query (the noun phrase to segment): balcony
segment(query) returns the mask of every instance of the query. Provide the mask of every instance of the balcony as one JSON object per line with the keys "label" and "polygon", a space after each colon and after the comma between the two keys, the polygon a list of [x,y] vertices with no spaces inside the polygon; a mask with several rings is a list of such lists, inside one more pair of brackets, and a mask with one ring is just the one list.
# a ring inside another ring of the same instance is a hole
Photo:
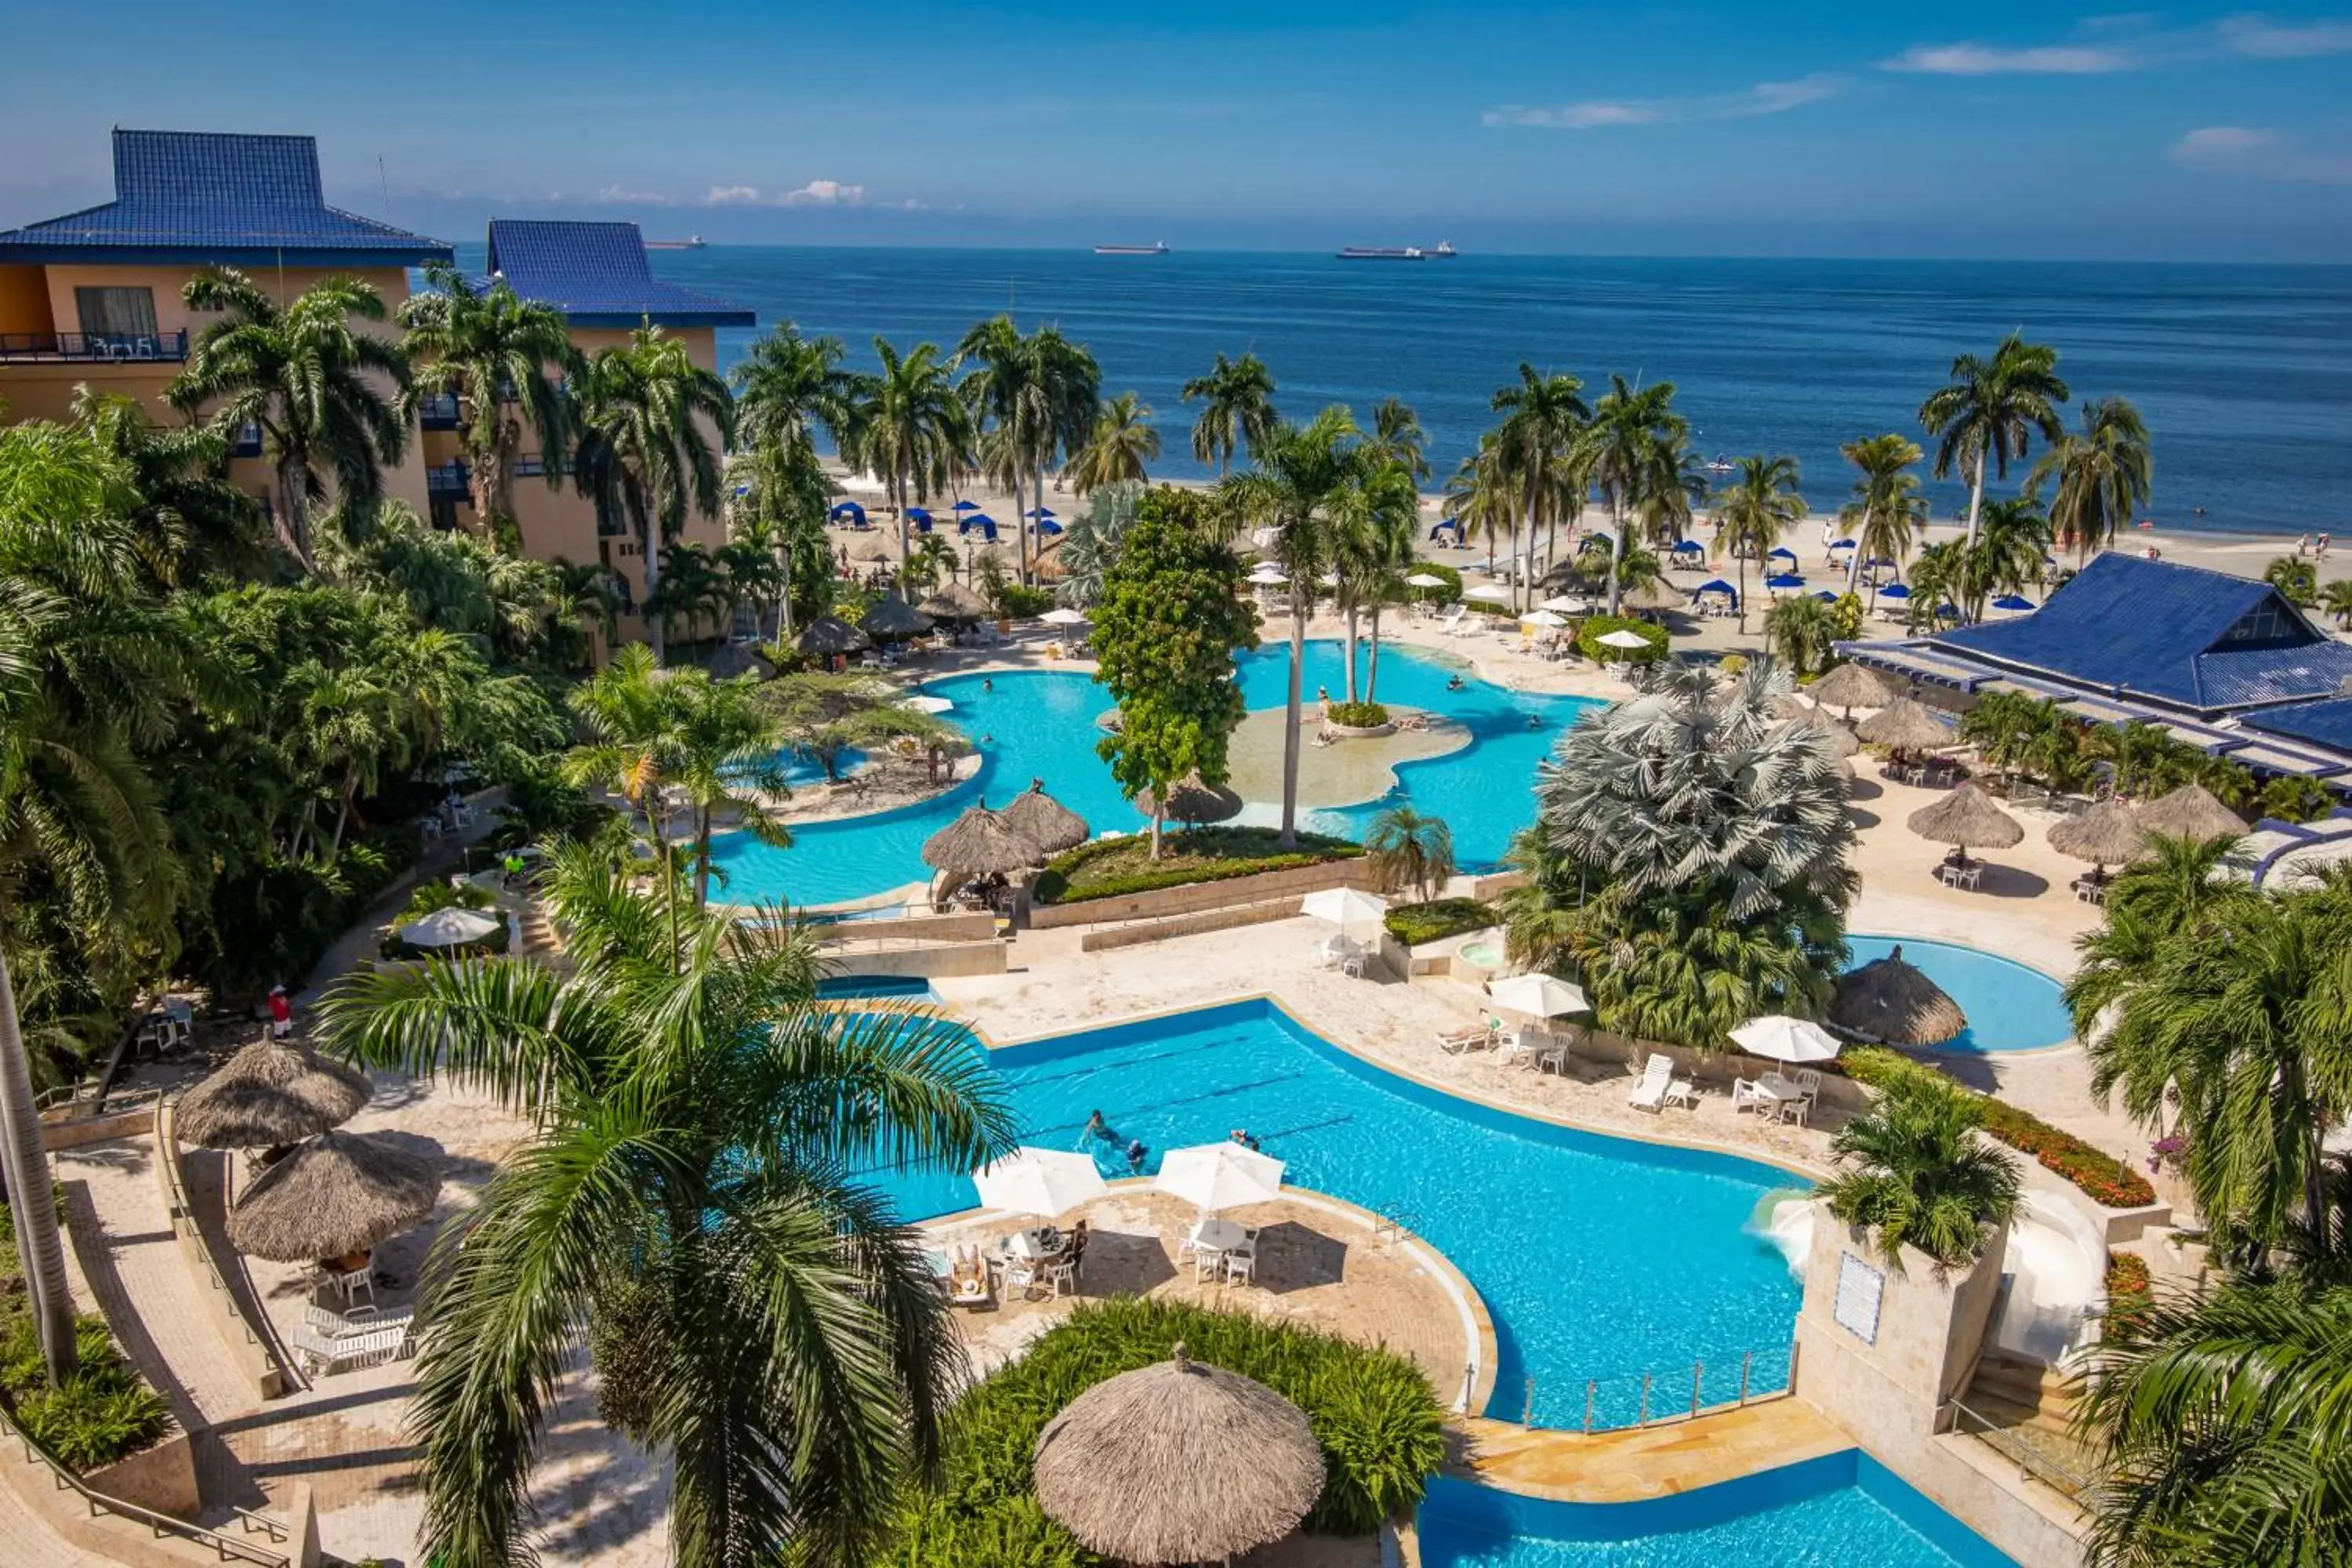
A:
{"label": "balcony", "polygon": [[0,363],[180,363],[187,359],[188,337],[186,331],[143,333],[113,333],[0,332]]}
{"label": "balcony", "polygon": [[467,465],[459,460],[426,468],[427,496],[470,500],[470,473]]}
{"label": "balcony", "polygon": [[443,395],[420,400],[418,410],[421,427],[427,431],[450,431],[458,427],[460,414],[458,401],[454,395]]}

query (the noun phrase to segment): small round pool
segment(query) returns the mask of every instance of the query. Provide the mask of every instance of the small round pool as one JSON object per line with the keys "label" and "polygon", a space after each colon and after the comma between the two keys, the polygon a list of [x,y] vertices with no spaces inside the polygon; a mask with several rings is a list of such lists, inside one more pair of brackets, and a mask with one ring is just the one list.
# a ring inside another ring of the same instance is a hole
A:
{"label": "small round pool", "polygon": [[1486,969],[1499,972],[1504,967],[1505,954],[1499,944],[1488,942],[1479,942],[1465,944],[1459,951],[1459,954],[1465,962]]}
{"label": "small round pool", "polygon": [[2063,1045],[2073,1037],[2073,1020],[2063,1003],[2061,984],[2035,969],[1980,950],[1917,937],[1849,934],[1847,940],[1854,968],[1886,955],[1899,944],[1905,958],[1952,997],[1968,1019],[1968,1028],[1937,1049],[1958,1052],[1992,1053],[2037,1049]]}

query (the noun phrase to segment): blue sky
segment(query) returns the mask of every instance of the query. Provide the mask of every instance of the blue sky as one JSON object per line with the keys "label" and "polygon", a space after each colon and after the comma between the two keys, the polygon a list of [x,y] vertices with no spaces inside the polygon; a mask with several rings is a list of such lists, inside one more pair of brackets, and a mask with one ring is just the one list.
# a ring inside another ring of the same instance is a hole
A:
{"label": "blue sky", "polygon": [[185,7],[124,0],[105,9],[107,47],[85,8],[36,0],[10,26],[21,59],[81,60],[92,69],[15,71],[0,105],[0,223],[47,216],[105,195],[108,126],[312,132],[320,140],[331,196],[348,206],[452,238],[477,238],[487,216],[606,214],[720,241],[1021,245],[1162,239],[1188,247],[1303,247],[1450,238],[1468,248],[1570,252],[2352,260],[2352,11],[2084,13],[1993,2],[1962,9],[1696,0],[1651,6],[1204,0],[1184,5],[1077,3],[632,4],[524,0],[449,13],[258,3],[222,25],[192,26]]}

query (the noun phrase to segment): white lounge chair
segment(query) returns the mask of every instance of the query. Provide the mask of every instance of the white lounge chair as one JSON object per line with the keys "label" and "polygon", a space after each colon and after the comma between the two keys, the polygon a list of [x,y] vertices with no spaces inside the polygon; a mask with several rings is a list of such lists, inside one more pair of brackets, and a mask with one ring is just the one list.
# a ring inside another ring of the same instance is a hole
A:
{"label": "white lounge chair", "polygon": [[1490,1030],[1483,1025],[1438,1033],[1436,1037],[1442,1050],[1447,1055],[1456,1055],[1486,1046],[1492,1038]]}
{"label": "white lounge chair", "polygon": [[1436,618],[1436,626],[1439,633],[1450,635],[1454,632],[1467,613],[1465,605],[1456,604],[1444,615]]}
{"label": "white lounge chair", "polygon": [[1648,1056],[1641,1079],[1628,1097],[1629,1107],[1663,1112],[1673,1078],[1673,1062],[1661,1053]]}

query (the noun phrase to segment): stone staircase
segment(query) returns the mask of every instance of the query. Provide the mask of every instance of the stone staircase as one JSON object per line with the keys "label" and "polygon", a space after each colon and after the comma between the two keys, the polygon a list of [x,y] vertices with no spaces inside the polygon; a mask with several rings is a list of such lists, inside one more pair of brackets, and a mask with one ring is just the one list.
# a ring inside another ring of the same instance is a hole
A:
{"label": "stone staircase", "polygon": [[559,957],[563,950],[560,937],[541,901],[532,900],[525,905],[519,921],[522,952],[529,955],[550,958]]}
{"label": "stone staircase", "polygon": [[1988,1350],[1979,1359],[1969,1385],[1961,1396],[1958,1429],[1986,1442],[2069,1496],[2094,1472],[2093,1454],[2074,1434],[2072,1423],[2079,1403],[2080,1385],[2073,1377],[2052,1367],[1997,1350]]}

